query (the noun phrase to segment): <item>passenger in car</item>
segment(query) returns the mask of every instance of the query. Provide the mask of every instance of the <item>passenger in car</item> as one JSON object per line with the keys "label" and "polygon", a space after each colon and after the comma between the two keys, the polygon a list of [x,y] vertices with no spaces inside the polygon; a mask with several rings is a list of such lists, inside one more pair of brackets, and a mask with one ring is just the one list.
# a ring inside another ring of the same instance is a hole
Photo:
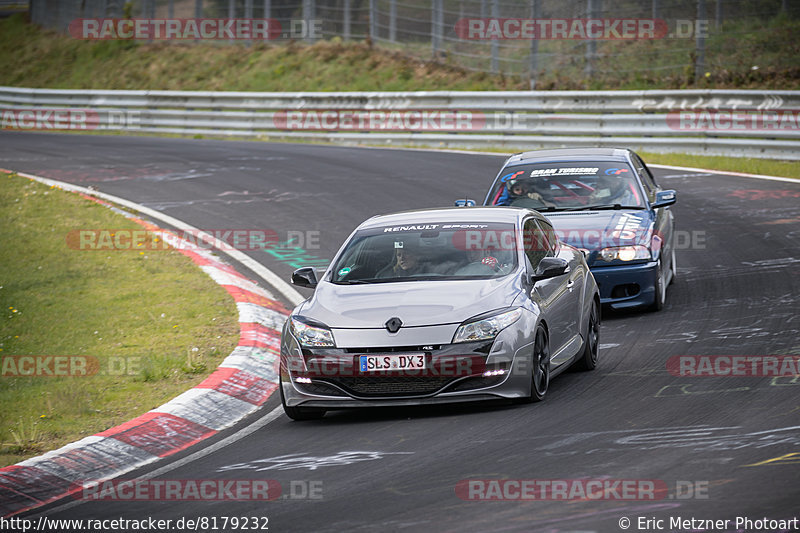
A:
{"label": "passenger in car", "polygon": [[393,261],[379,272],[376,277],[381,278],[408,277],[419,273],[423,271],[419,250],[408,243],[399,243],[402,247],[395,243],[395,252]]}

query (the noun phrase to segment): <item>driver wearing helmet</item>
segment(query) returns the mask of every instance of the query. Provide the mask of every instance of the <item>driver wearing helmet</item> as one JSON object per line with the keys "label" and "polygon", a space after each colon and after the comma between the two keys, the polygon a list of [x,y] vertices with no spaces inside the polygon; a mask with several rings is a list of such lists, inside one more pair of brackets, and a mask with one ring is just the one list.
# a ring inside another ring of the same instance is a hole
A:
{"label": "driver wearing helmet", "polygon": [[[509,197],[511,198],[511,203],[518,198],[528,198],[538,202],[544,207],[557,207],[554,203],[545,198],[542,193],[536,190],[533,190],[529,187],[533,184],[528,180],[513,179],[508,181],[506,185],[508,190]],[[542,184],[549,189],[549,182],[545,180],[542,180]]]}
{"label": "driver wearing helmet", "polygon": [[599,175],[593,192],[591,198],[591,203],[614,204],[619,204],[623,206],[636,206],[640,205],[639,198],[635,191],[635,187],[633,182],[630,178],[619,175]]}

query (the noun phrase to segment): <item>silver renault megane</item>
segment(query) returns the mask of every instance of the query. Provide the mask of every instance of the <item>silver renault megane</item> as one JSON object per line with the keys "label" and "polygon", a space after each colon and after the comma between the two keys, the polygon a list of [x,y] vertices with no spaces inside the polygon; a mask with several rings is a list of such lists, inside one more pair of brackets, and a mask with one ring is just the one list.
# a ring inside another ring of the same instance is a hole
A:
{"label": "silver renault megane", "polygon": [[320,278],[312,267],[297,269],[291,277],[294,285],[315,289],[313,295],[294,309],[281,332],[280,393],[285,413],[294,420],[320,418],[328,410],[357,407],[414,405],[504,398],[535,402],[545,398],[550,379],[574,364],[589,371],[597,365],[600,302],[598,288],[581,251],[559,241],[548,219],[533,210],[514,207],[470,207],[420,210],[373,217],[354,230]]}

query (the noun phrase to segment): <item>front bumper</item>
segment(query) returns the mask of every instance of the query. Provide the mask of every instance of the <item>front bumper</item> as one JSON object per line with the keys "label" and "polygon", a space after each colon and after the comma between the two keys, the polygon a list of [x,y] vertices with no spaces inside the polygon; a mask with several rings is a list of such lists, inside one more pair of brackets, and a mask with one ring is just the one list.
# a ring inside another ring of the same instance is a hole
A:
{"label": "front bumper", "polygon": [[[501,339],[503,332],[495,340],[455,344],[374,348],[351,348],[301,349],[290,334],[282,342],[281,365],[281,384],[286,405],[335,409],[363,407],[424,405],[525,397],[529,394],[530,373],[526,369],[525,358],[515,344]],[[393,371],[364,373],[359,370],[358,356],[374,354],[412,354],[425,354],[426,371]],[[496,375],[483,375],[488,371],[494,371]]]}
{"label": "front bumper", "polygon": [[649,305],[654,301],[656,287],[657,261],[629,265],[609,266],[592,266],[591,271],[598,285],[602,304],[607,305],[614,309],[623,309]]}

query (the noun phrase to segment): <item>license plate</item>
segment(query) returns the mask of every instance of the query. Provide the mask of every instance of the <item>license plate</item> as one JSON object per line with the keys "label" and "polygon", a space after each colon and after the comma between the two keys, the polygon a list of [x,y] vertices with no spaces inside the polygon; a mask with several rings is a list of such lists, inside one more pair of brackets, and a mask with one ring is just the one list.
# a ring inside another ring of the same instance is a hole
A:
{"label": "license plate", "polygon": [[360,356],[360,372],[366,372],[383,371],[398,370],[425,369],[425,356],[422,354],[408,354],[404,355],[364,355]]}

